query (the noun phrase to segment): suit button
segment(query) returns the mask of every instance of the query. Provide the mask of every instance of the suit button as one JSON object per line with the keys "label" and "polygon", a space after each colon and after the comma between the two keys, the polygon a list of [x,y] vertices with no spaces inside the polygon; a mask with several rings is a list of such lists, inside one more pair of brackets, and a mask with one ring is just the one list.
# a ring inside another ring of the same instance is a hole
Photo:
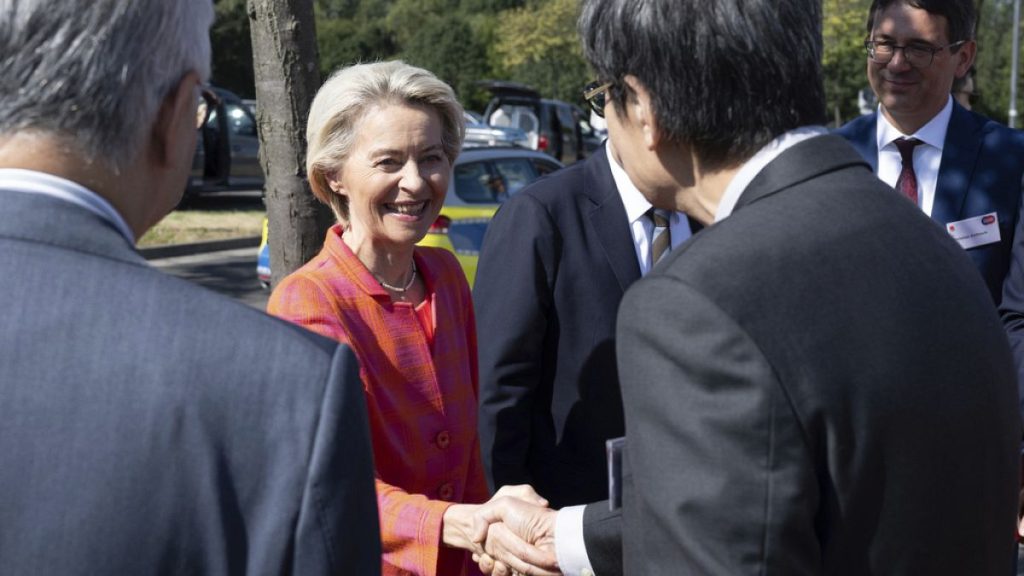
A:
{"label": "suit button", "polygon": [[449,431],[443,431],[438,433],[436,437],[436,442],[439,448],[444,449],[448,448],[451,442],[451,437]]}
{"label": "suit button", "polygon": [[581,576],[594,576],[593,570],[592,572],[591,570],[586,568],[581,571]]}
{"label": "suit button", "polygon": [[439,495],[441,499],[446,500],[451,500],[454,495],[454,488],[451,483],[444,483],[439,489]]}

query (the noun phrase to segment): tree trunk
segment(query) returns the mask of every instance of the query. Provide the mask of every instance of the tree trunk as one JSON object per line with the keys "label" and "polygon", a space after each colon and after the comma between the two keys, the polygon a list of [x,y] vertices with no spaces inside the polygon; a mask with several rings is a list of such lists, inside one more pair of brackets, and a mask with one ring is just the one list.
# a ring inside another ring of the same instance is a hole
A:
{"label": "tree trunk", "polygon": [[305,172],[305,124],[312,100],[320,84],[313,4],[312,0],[248,0],[247,5],[252,39],[261,163],[265,178],[265,196],[269,221],[269,238],[273,285],[314,256],[321,248],[326,230],[333,222],[332,212],[313,196]]}

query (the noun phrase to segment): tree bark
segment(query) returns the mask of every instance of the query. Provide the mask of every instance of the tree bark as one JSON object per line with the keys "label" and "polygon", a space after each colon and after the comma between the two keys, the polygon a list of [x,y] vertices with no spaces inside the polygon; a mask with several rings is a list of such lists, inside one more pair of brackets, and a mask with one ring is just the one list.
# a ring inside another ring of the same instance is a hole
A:
{"label": "tree bark", "polygon": [[313,257],[321,248],[326,231],[334,221],[333,214],[313,196],[305,172],[305,125],[311,102],[320,84],[313,4],[312,0],[248,0],[247,5],[252,39],[260,146],[260,159],[265,178],[265,199],[268,217],[272,286]]}

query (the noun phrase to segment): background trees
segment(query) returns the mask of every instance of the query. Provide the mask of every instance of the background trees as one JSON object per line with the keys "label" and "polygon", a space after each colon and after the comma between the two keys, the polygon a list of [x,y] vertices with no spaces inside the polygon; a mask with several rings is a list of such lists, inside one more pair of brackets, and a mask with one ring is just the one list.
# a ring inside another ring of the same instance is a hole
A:
{"label": "background trees", "polygon": [[[260,99],[259,122],[271,228],[271,244],[275,275],[279,278],[317,251],[331,215],[314,200],[304,179],[304,119],[315,90],[331,71],[352,63],[398,58],[429,69],[451,85],[467,109],[482,111],[489,97],[477,84],[484,79],[514,80],[534,86],[543,96],[582,104],[579,90],[590,78],[575,29],[579,0],[214,0],[217,18],[211,33],[213,45],[213,82],[244,97]],[[823,51],[822,60],[830,121],[836,126],[859,115],[858,92],[867,88],[863,43],[870,0],[823,0]],[[1013,0],[975,0],[979,13],[975,90],[983,95],[975,103],[975,109],[1001,122],[1007,119]],[[253,70],[253,48],[261,65]],[[309,42],[315,29],[315,43]]]}
{"label": "background trees", "polygon": [[[451,84],[468,109],[482,111],[488,97],[475,83],[483,79],[511,80],[530,84],[545,96],[579,103],[579,89],[590,79],[575,29],[578,0],[310,0],[314,7],[321,78],[340,67],[354,62],[398,58],[429,69]],[[823,0],[824,69],[830,121],[845,122],[858,114],[857,91],[867,88],[863,44],[866,33],[866,16],[870,0]],[[1005,122],[1008,108],[1010,53],[1012,26],[1012,0],[975,0],[979,11],[976,88],[983,96],[975,102],[978,111]],[[212,31],[214,46],[214,82],[246,97],[255,96],[249,24],[245,0],[215,0],[218,19]]]}

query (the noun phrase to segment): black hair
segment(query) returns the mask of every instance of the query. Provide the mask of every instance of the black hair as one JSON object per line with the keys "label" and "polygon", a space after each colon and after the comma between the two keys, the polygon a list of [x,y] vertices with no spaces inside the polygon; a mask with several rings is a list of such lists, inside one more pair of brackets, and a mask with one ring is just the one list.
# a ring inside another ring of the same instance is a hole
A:
{"label": "black hair", "polygon": [[689,145],[705,169],[721,168],[747,159],[781,133],[804,125],[823,124],[826,118],[821,67],[821,0],[585,0],[578,25],[586,57],[602,82],[612,82],[609,101],[620,110],[632,95],[622,78],[633,74],[651,95],[654,117],[668,140]]}
{"label": "black hair", "polygon": [[[869,12],[867,23],[867,32],[870,37],[874,27],[876,15],[882,12],[892,5],[898,3],[904,3],[912,7],[924,10],[930,14],[944,17],[947,21],[947,33],[949,43],[973,39],[975,34],[976,16],[974,0],[873,0]],[[952,50],[954,53],[958,48]]]}

